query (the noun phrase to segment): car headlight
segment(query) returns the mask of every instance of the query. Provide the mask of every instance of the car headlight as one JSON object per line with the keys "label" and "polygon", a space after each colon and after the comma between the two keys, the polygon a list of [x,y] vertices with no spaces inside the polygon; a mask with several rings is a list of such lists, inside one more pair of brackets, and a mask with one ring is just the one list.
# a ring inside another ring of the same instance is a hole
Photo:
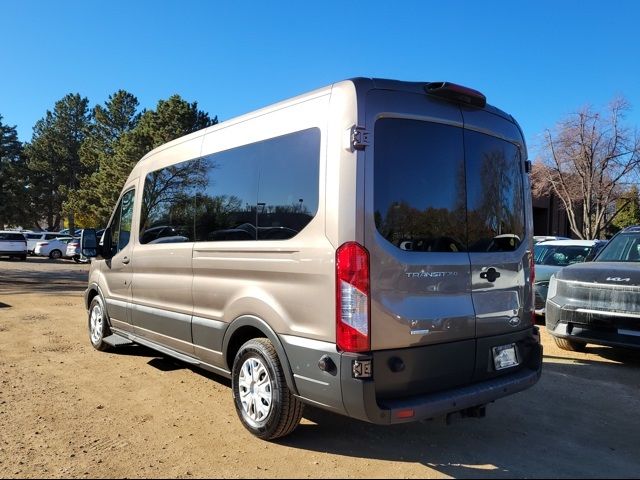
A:
{"label": "car headlight", "polygon": [[556,296],[557,290],[557,281],[555,275],[552,275],[549,281],[549,283],[547,293],[547,298],[550,299]]}

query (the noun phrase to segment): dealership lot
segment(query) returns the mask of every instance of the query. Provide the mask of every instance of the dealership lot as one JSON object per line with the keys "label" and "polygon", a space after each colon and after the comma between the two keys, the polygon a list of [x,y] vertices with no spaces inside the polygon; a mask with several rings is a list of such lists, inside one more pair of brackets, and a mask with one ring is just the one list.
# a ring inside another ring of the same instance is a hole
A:
{"label": "dealership lot", "polygon": [[489,405],[486,419],[457,419],[448,426],[441,420],[382,428],[307,407],[302,425],[290,436],[275,443],[261,442],[242,428],[234,410],[228,381],[207,372],[190,368],[141,347],[128,347],[105,354],[91,348],[86,330],[86,313],[81,299],[89,267],[68,261],[30,258],[25,262],[0,259],[0,477],[186,477],[334,477],[482,478],[581,477],[607,478],[638,477],[640,462],[640,353],[589,346],[586,353],[560,351],[542,328],[545,355],[542,378],[535,387]]}

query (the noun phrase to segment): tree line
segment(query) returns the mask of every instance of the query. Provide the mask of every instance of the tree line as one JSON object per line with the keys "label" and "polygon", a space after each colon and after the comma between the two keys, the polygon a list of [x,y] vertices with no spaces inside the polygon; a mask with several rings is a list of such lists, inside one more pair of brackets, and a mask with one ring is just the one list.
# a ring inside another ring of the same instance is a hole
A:
{"label": "tree line", "polygon": [[137,98],[127,91],[119,90],[108,97],[104,104],[90,107],[88,98],[75,94],[68,94],[54,104],[54,108],[35,124],[31,140],[25,143],[19,142],[15,126],[5,124],[0,114],[0,228],[17,226],[58,231],[65,223],[71,228],[105,227],[126,179],[138,160],[154,148],[174,139],[217,123],[218,119],[198,109],[197,102],[187,102],[178,95],[159,101],[155,109],[141,109]]}
{"label": "tree line", "polygon": [[[54,108],[34,124],[32,140],[25,143],[19,142],[15,126],[5,124],[0,113],[0,226],[58,230],[66,222],[71,228],[100,227],[106,224],[126,178],[138,160],[155,147],[181,136],[217,123],[218,119],[198,109],[197,102],[189,103],[177,95],[159,101],[155,109],[141,110],[138,99],[128,91],[120,90],[108,97],[104,104],[90,107],[88,98],[70,93],[55,103]],[[640,137],[637,130],[625,124],[625,116],[631,108],[625,98],[615,98],[603,112],[587,106],[559,121],[555,128],[544,131],[540,158],[536,159],[531,177],[534,196],[555,195],[566,212],[572,232],[579,238],[600,238],[628,225],[640,223],[640,199],[637,186],[640,173]]]}

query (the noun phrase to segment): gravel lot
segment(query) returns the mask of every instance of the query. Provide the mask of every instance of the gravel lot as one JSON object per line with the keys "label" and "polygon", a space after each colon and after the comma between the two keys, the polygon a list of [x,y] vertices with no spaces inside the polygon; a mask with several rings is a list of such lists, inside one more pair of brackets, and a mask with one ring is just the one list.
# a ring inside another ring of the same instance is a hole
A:
{"label": "gravel lot", "polygon": [[458,420],[448,426],[441,420],[382,428],[307,407],[302,425],[290,436],[275,443],[260,442],[244,430],[236,417],[227,380],[167,359],[144,347],[126,347],[107,354],[95,351],[89,343],[82,297],[89,267],[68,261],[30,258],[25,262],[0,259],[0,477],[124,478],[254,477],[479,478],[538,478],[547,477],[637,478],[640,473],[640,353],[590,346],[585,354],[560,351],[542,328],[545,355],[542,380],[533,388],[489,405],[486,418]]}

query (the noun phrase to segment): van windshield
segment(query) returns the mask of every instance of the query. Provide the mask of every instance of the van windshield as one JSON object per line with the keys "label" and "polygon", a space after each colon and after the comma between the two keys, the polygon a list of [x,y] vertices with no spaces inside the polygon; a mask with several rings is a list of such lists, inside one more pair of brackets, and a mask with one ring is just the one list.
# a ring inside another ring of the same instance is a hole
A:
{"label": "van windshield", "polygon": [[484,252],[511,251],[517,249],[524,239],[524,202],[521,159],[518,148],[509,142],[484,134],[454,126],[410,119],[384,118],[376,122],[374,134],[374,211],[376,228],[385,239],[402,250],[426,252]]}

